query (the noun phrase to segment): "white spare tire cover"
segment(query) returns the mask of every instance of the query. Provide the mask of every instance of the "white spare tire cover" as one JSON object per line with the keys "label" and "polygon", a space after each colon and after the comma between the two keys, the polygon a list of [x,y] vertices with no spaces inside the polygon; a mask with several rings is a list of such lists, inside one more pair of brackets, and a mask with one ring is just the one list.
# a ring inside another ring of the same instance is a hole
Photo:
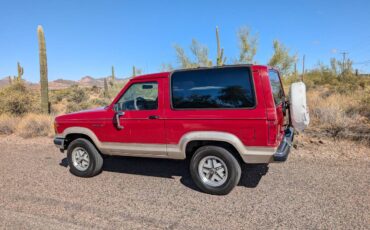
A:
{"label": "white spare tire cover", "polygon": [[309,115],[307,106],[306,101],[306,87],[304,83],[302,82],[297,82],[290,85],[290,107],[291,121],[294,128],[298,131],[302,131],[308,126],[309,122]]}

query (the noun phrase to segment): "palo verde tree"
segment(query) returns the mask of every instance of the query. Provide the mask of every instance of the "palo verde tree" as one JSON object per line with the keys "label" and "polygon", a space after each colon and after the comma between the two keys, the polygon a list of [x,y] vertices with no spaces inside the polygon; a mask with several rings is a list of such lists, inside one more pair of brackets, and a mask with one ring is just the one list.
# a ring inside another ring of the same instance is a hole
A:
{"label": "palo verde tree", "polygon": [[180,64],[180,67],[185,69],[188,68],[205,67],[212,66],[212,62],[209,58],[209,54],[208,49],[207,47],[199,43],[196,39],[192,39],[192,42],[190,46],[190,50],[193,57],[193,59],[189,58],[186,54],[183,48],[178,45],[175,45],[176,56],[179,64]]}
{"label": "palo verde tree", "polygon": [[48,71],[47,64],[46,47],[45,38],[43,29],[41,25],[39,25],[37,29],[39,46],[39,52],[40,72],[40,76],[41,96],[41,109],[43,113],[50,113],[49,99],[48,88]]}
{"label": "palo verde tree", "polygon": [[291,55],[289,54],[290,50],[277,40],[274,40],[273,43],[274,52],[273,56],[269,59],[268,65],[278,68],[283,76],[285,76],[290,73],[291,70],[294,64],[296,58],[295,55]]}
{"label": "palo verde tree", "polygon": [[237,34],[239,42],[239,55],[238,59],[235,63],[242,64],[246,64],[253,63],[254,59],[255,56],[257,51],[258,39],[257,35],[251,35],[249,28],[245,27],[243,27],[239,29]]}
{"label": "palo verde tree", "polygon": [[207,67],[212,66],[212,61],[209,59],[208,54],[209,54],[208,49],[207,47],[199,43],[197,40],[193,39],[190,48],[191,53],[192,53],[195,58],[195,60],[194,64],[198,65],[200,67]]}

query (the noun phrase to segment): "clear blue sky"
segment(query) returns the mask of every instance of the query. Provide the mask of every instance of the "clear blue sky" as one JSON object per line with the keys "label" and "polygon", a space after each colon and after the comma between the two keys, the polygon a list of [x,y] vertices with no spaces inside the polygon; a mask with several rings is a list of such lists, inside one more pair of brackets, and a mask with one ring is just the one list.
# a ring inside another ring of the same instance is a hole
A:
{"label": "clear blue sky", "polygon": [[[103,77],[109,75],[111,66],[115,66],[117,75],[121,77],[131,75],[132,64],[142,69],[145,73],[158,72],[162,63],[170,63],[176,66],[176,58],[173,45],[178,44],[187,48],[194,37],[200,42],[209,46],[211,58],[215,56],[216,45],[215,40],[215,27],[219,25],[222,45],[229,60],[238,55],[238,46],[236,32],[240,26],[248,26],[253,33],[258,33],[259,39],[258,53],[256,57],[258,63],[265,64],[272,54],[272,40],[278,39],[288,46],[292,52],[301,56],[305,54],[308,68],[314,67],[320,60],[327,64],[331,56],[341,58],[340,51],[347,51],[356,64],[370,60],[370,0],[330,0],[248,1],[189,0],[185,1],[163,0],[152,1],[72,0],[34,0],[30,1],[10,0],[0,0],[0,78],[10,75],[16,75],[16,64],[19,60],[25,69],[24,78],[35,83],[39,80],[38,47],[36,31],[40,23],[44,28],[47,47],[49,79],[54,80],[58,78],[71,79],[79,79],[84,76]],[[370,64],[354,65],[364,72],[370,72]]]}

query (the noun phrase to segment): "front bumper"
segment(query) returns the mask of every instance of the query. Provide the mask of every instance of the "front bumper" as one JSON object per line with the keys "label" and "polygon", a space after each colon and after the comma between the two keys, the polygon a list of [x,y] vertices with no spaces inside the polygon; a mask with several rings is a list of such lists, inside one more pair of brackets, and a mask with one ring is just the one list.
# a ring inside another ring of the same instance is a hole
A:
{"label": "front bumper", "polygon": [[55,139],[54,137],[54,142],[55,146],[62,150],[64,150],[65,146],[64,145],[64,138],[62,138],[56,137]]}
{"label": "front bumper", "polygon": [[283,139],[277,150],[274,154],[273,156],[273,160],[276,162],[285,162],[288,157],[292,144],[294,137],[294,129],[291,127],[290,127],[285,130],[285,134]]}

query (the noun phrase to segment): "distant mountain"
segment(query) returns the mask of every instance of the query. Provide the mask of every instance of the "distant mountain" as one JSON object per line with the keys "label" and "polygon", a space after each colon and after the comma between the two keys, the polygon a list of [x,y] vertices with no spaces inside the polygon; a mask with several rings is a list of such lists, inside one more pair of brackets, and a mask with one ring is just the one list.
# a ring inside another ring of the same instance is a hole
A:
{"label": "distant mountain", "polygon": [[96,79],[91,77],[92,76],[87,76],[83,77],[83,78],[79,80],[78,85],[82,87],[90,87],[95,86],[100,87],[104,87],[104,78],[100,79]]}
{"label": "distant mountain", "polygon": [[55,90],[58,89],[62,89],[67,88],[73,85],[77,85],[78,83],[78,82],[70,80],[58,79],[57,80],[49,82],[49,89]]}
{"label": "distant mountain", "polygon": [[[56,80],[52,81],[49,82],[49,89],[54,90],[67,88],[73,85],[77,85],[81,87],[91,87],[95,86],[100,87],[104,87],[104,78],[94,78],[90,76],[86,76],[77,81],[69,80],[65,80],[61,78]],[[4,79],[0,79],[0,88],[9,85],[9,78],[7,77],[2,78]],[[31,83],[27,82],[25,83],[33,87],[36,87],[40,84],[36,83]],[[116,82],[124,83],[127,82],[127,79],[116,79]],[[108,81],[111,77],[107,77]]]}
{"label": "distant mountain", "polygon": [[4,79],[0,79],[0,88],[5,86],[9,85],[9,78],[7,77],[2,78]]}

